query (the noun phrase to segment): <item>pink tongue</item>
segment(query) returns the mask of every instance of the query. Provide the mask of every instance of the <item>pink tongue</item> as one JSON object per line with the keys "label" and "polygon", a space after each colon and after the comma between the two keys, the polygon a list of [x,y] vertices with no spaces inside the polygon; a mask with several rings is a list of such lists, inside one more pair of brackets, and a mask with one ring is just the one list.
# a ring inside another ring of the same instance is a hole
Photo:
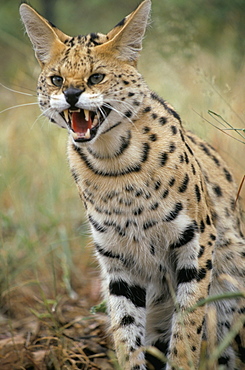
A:
{"label": "pink tongue", "polygon": [[92,121],[89,113],[89,120],[87,121],[86,122],[83,110],[80,110],[80,112],[73,112],[72,115],[72,128],[74,132],[79,133],[86,133],[87,131],[87,129],[91,129],[92,125]]}

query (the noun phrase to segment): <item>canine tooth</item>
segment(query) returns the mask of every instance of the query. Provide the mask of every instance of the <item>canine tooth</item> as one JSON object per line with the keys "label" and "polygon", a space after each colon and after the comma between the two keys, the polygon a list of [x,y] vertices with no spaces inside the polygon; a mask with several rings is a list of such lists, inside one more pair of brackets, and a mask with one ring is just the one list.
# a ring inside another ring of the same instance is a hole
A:
{"label": "canine tooth", "polygon": [[99,121],[98,120],[98,116],[97,115],[94,117],[93,124],[92,124],[94,128],[98,123]]}
{"label": "canine tooth", "polygon": [[88,128],[85,134],[84,138],[89,139],[90,139],[91,135],[90,134],[90,129]]}
{"label": "canine tooth", "polygon": [[63,112],[66,122],[69,122],[69,114],[68,109],[64,110]]}
{"label": "canine tooth", "polygon": [[78,134],[72,131],[73,132],[71,132],[74,139],[75,140],[79,139],[78,138]]}
{"label": "canine tooth", "polygon": [[86,122],[87,121],[89,121],[89,114],[90,114],[89,110],[84,109],[84,114]]}

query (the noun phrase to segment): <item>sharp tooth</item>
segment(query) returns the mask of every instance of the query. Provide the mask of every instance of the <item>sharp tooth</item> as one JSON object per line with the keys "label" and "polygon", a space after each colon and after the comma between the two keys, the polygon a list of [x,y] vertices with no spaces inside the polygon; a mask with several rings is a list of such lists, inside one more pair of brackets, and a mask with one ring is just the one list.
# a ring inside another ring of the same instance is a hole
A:
{"label": "sharp tooth", "polygon": [[94,128],[99,122],[97,114],[94,118],[92,125]]}
{"label": "sharp tooth", "polygon": [[84,138],[89,139],[90,139],[91,135],[90,134],[90,129],[88,128],[85,134]]}
{"label": "sharp tooth", "polygon": [[75,141],[76,140],[77,140],[79,136],[78,135],[78,134],[72,131],[71,133]]}
{"label": "sharp tooth", "polygon": [[66,122],[69,122],[69,114],[68,109],[64,110],[63,112]]}
{"label": "sharp tooth", "polygon": [[84,109],[84,114],[86,122],[87,121],[89,121],[89,120],[90,116],[89,118],[90,113],[89,110]]}

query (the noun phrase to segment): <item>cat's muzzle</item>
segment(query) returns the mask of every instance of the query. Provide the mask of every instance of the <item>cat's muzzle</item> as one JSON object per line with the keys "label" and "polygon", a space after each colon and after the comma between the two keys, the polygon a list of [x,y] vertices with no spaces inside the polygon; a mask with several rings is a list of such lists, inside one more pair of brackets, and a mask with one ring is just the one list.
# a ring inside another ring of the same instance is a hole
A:
{"label": "cat's muzzle", "polygon": [[105,120],[108,116],[111,111],[110,107],[102,106],[98,110],[94,111],[90,111],[85,109],[67,109],[60,113],[69,128],[74,140],[78,142],[82,142],[92,140],[95,136],[100,126]]}

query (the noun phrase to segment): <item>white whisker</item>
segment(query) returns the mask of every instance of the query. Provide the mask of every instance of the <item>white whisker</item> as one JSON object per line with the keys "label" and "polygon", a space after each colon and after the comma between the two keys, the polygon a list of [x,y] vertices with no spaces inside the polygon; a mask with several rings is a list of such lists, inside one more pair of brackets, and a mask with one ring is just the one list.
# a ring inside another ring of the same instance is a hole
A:
{"label": "white whisker", "polygon": [[41,117],[45,117],[45,113],[49,111],[50,110],[52,109],[50,108],[48,108],[42,112],[41,112],[40,116],[39,114],[38,116],[32,124],[30,129],[33,129],[34,126]]}
{"label": "white whisker", "polygon": [[28,103],[17,105],[10,107],[7,108],[1,111],[0,114],[5,112],[16,108],[28,106],[33,105],[38,105],[38,103],[36,102],[32,103]]}
{"label": "white whisker", "polygon": [[0,86],[1,86],[9,91],[23,95],[30,96],[36,96],[36,93],[35,95],[33,94],[23,92],[16,90],[13,89],[6,86],[1,83],[0,82]]}
{"label": "white whisker", "polygon": [[[104,111],[103,112],[103,107],[98,107],[99,110],[102,115],[104,120],[106,119],[106,115]],[[106,106],[106,105],[105,104],[105,106]]]}
{"label": "white whisker", "polygon": [[135,109],[133,105],[125,101],[122,101],[118,99],[110,99],[110,101],[108,102],[112,103],[110,102],[115,102],[121,104],[123,107],[124,105],[126,109],[130,109],[135,112]]}
{"label": "white whisker", "polygon": [[[134,126],[137,131],[138,131],[138,128],[137,127],[132,120],[128,117],[122,112],[117,109],[109,104],[110,103],[104,103],[103,105],[108,108],[109,108],[114,111],[121,117],[123,118],[127,118],[128,121]],[[130,107],[134,114],[135,113],[136,113],[131,104],[123,102],[125,101],[123,101],[118,100],[120,101],[117,102],[124,104],[124,105],[128,105],[128,107]],[[111,99],[112,101],[114,100],[112,99]]]}
{"label": "white whisker", "polygon": [[109,108],[118,114],[120,117],[125,118],[132,124],[133,124],[133,121],[122,112],[118,110],[114,107],[113,107],[110,105],[105,103],[104,106]]}

